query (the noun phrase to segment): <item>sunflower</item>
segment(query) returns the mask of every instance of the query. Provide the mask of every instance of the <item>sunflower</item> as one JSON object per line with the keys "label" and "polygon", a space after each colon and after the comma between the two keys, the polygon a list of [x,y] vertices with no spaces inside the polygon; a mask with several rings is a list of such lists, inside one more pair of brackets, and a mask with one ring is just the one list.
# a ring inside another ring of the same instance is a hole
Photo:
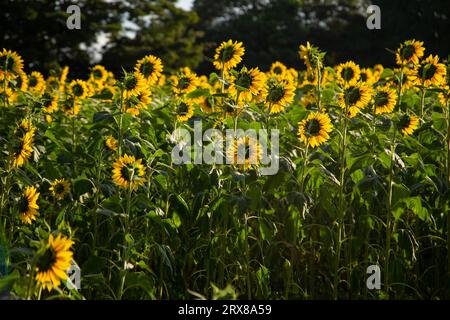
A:
{"label": "sunflower", "polygon": [[349,61],[338,65],[336,69],[336,73],[338,82],[345,84],[352,85],[357,83],[357,82],[360,78],[360,67],[357,65],[352,61]]}
{"label": "sunflower", "polygon": [[376,64],[373,68],[373,72],[374,76],[378,78],[379,79],[383,73],[384,69],[384,66],[381,64]]}
{"label": "sunflower", "polygon": [[0,85],[0,97],[2,97],[2,101],[4,98],[7,102],[8,100],[8,104],[12,104],[16,99],[16,95],[18,94],[11,89],[12,88],[6,87],[6,90],[4,89],[2,85]]}
{"label": "sunflower", "polygon": [[317,107],[317,99],[313,91],[308,91],[301,96],[300,101],[306,109],[312,109]]}
{"label": "sunflower", "polygon": [[138,61],[135,67],[135,72],[141,74],[147,81],[149,85],[155,85],[158,81],[161,76],[163,69],[163,65],[161,59],[152,55],[148,55]]}
{"label": "sunflower", "polygon": [[270,68],[269,73],[269,74],[273,76],[278,77],[281,79],[283,79],[287,71],[287,67],[282,63],[278,61],[277,61],[273,63],[272,64]]}
{"label": "sunflower", "polygon": [[425,49],[423,46],[423,42],[418,41],[414,40],[409,40],[400,45],[396,53],[396,63],[403,66],[411,63],[413,64],[417,64],[420,58],[424,56]]}
{"label": "sunflower", "polygon": [[66,97],[66,99],[61,102],[60,105],[61,109],[66,115],[70,116],[74,116],[78,114],[80,110],[81,104],[80,102],[72,97]]}
{"label": "sunflower", "polygon": [[294,100],[295,94],[295,86],[290,82],[285,80],[281,81],[274,79],[270,79],[262,89],[262,95],[264,98],[265,102],[269,108],[270,113],[278,113],[284,110],[284,108]]}
{"label": "sunflower", "polygon": [[439,62],[439,57],[431,55],[426,58],[426,59],[421,61],[420,64],[417,64],[413,71],[413,76],[417,84],[419,84],[425,87],[428,87],[432,85],[436,85],[437,86],[445,84],[446,76],[446,69],[445,65]]}
{"label": "sunflower", "polygon": [[31,155],[33,151],[33,133],[31,132],[27,132],[19,139],[18,144],[13,155],[14,159],[13,160],[13,166],[15,167],[19,167],[23,166]]}
{"label": "sunflower", "polygon": [[370,85],[372,85],[378,81],[377,77],[374,74],[371,69],[367,68],[363,68],[365,69],[361,69],[360,74],[360,81],[366,83]]}
{"label": "sunflower", "polygon": [[312,69],[317,69],[317,67],[321,68],[323,67],[323,63],[322,62],[324,54],[323,55],[320,51],[318,47],[313,46],[308,42],[307,41],[306,45],[300,45],[299,48],[299,53],[300,57],[304,62],[307,69],[309,71]]}
{"label": "sunflower", "polygon": [[253,166],[258,166],[262,159],[263,155],[263,150],[261,145],[255,137],[249,136],[245,136],[237,139],[233,139],[233,143],[227,147],[227,163],[237,165],[242,169],[246,171],[250,169]]}
{"label": "sunflower", "polygon": [[257,96],[262,87],[264,84],[264,78],[263,73],[260,72],[258,68],[254,68],[249,70],[245,67],[243,67],[236,76],[232,76],[230,85],[227,91],[233,96],[231,97],[236,97],[239,92],[239,98],[245,101],[251,101],[253,96]]}
{"label": "sunflower", "polygon": [[38,213],[39,205],[38,207],[37,202],[39,194],[34,186],[30,186],[25,188],[25,189],[17,204],[19,212],[19,216],[21,220],[24,224],[31,224],[35,220]]}
{"label": "sunflower", "polygon": [[329,134],[333,128],[331,120],[327,114],[316,112],[314,112],[309,114],[307,118],[298,123],[299,127],[298,132],[299,139],[303,142],[308,146],[315,147],[319,146],[325,142],[330,138]]}
{"label": "sunflower", "polygon": [[141,91],[138,95],[127,99],[125,97],[125,102],[124,104],[125,108],[125,112],[126,112],[135,116],[138,116],[140,113],[139,109],[147,108],[151,101],[150,92],[149,90]]}
{"label": "sunflower", "polygon": [[382,87],[378,87],[375,95],[374,96],[374,100],[375,114],[378,114],[391,113],[394,109],[396,105],[397,101],[397,93],[395,89],[391,88],[388,86],[384,86]]}
{"label": "sunflower", "polygon": [[0,80],[3,80],[5,76],[8,78],[14,78],[22,72],[23,72],[23,61],[21,57],[17,53],[10,50],[3,49],[3,51],[0,51]]}
{"label": "sunflower", "polygon": [[123,80],[124,89],[123,93],[126,98],[129,98],[133,96],[137,96],[140,93],[146,90],[146,82],[142,75],[138,73],[134,73],[126,74]]}
{"label": "sunflower", "polygon": [[28,78],[25,72],[21,71],[20,73],[19,71],[17,78],[14,80],[16,81],[15,86],[17,88],[21,91],[23,92],[27,91],[28,87]]}
{"label": "sunflower", "polygon": [[47,92],[45,92],[41,99],[42,103],[42,107],[45,112],[49,114],[55,112],[58,108],[58,96],[56,95],[52,95],[51,93]]}
{"label": "sunflower", "polygon": [[287,78],[289,82],[290,81],[295,85],[293,86],[297,86],[299,77],[299,73],[293,68],[289,68],[286,73],[286,80]]}
{"label": "sunflower", "polygon": [[48,242],[41,252],[38,254],[36,266],[36,280],[42,287],[50,292],[54,287],[58,287],[62,281],[67,280],[67,272],[71,264],[73,253],[69,250],[73,244],[73,241],[60,234],[55,238],[50,234]]}
{"label": "sunflower", "polygon": [[62,69],[61,74],[59,80],[59,91],[61,92],[65,92],[65,87],[67,78],[69,71],[69,67],[66,66]]}
{"label": "sunflower", "polygon": [[65,196],[69,193],[70,188],[70,184],[67,180],[63,178],[64,179],[56,179],[51,185],[49,189],[54,197],[59,200],[63,200]]}
{"label": "sunflower", "polygon": [[450,87],[448,86],[446,86],[443,88],[444,92],[440,92],[438,95],[439,100],[443,107],[448,107],[448,103],[450,98]]}
{"label": "sunflower", "polygon": [[179,74],[171,79],[174,92],[179,95],[183,94],[187,94],[193,91],[197,88],[199,80],[196,74],[192,72],[189,68],[185,67],[186,68],[181,69]]}
{"label": "sunflower", "polygon": [[33,137],[36,130],[36,129],[32,123],[31,120],[27,119],[22,119],[18,125],[17,131],[15,132],[20,131],[21,134],[24,135],[27,133],[31,133],[31,134]]}
{"label": "sunflower", "polygon": [[118,149],[118,143],[116,139],[112,136],[107,136],[105,140],[105,146],[110,150],[114,152],[116,152]]}
{"label": "sunflower", "polygon": [[[408,89],[414,88],[415,82],[414,70],[413,70],[406,67],[404,69],[403,67],[402,88],[402,92]],[[391,84],[395,87],[397,88],[399,84],[400,75],[402,74],[401,69],[397,68],[393,70],[395,75],[397,75],[398,76],[393,76],[390,80]]]}
{"label": "sunflower", "polygon": [[113,165],[113,182],[120,187],[127,189],[130,188],[136,191],[139,186],[144,184],[144,180],[145,170],[142,164],[142,159],[136,160],[134,156],[130,156],[125,154],[125,155],[119,158]]}
{"label": "sunflower", "polygon": [[214,58],[213,64],[218,71],[224,69],[225,72],[237,66],[242,60],[242,56],[244,55],[245,49],[243,46],[242,42],[233,42],[231,39],[226,42],[222,42],[220,46],[216,50]]}
{"label": "sunflower", "polygon": [[103,84],[107,80],[108,76],[108,72],[103,65],[95,65],[91,70],[90,76],[90,80],[97,83]]}
{"label": "sunflower", "polygon": [[193,115],[194,111],[194,108],[191,100],[181,100],[176,103],[176,110],[177,120],[180,122],[185,122],[189,120]]}
{"label": "sunflower", "polygon": [[33,71],[28,78],[28,88],[29,92],[35,95],[42,96],[44,93],[46,88],[46,84],[43,76],[40,72],[36,71]]}
{"label": "sunflower", "polygon": [[84,99],[88,97],[89,93],[89,89],[87,84],[86,81],[80,80],[73,80],[69,85],[68,89],[68,93],[76,99]]}
{"label": "sunflower", "polygon": [[403,115],[400,119],[398,125],[399,130],[405,135],[412,135],[413,132],[418,128],[419,124],[419,118],[413,115]]}
{"label": "sunflower", "polygon": [[373,91],[372,87],[366,84],[362,83],[358,83],[353,85],[346,85],[343,90],[343,92],[339,93],[339,103],[342,109],[346,109],[350,118],[353,118],[358,112],[369,104],[372,98]]}

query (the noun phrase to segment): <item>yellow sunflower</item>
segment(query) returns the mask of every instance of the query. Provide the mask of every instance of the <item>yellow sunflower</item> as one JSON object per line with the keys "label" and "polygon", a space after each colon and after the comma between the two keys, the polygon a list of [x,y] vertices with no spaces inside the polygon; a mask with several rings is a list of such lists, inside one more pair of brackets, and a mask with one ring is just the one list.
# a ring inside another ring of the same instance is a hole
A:
{"label": "yellow sunflower", "polygon": [[140,113],[139,109],[147,108],[151,101],[150,92],[149,90],[144,90],[137,95],[128,99],[125,98],[124,107],[125,105],[125,112],[126,112],[135,116],[138,116]]}
{"label": "yellow sunflower", "polygon": [[448,103],[450,98],[450,87],[448,86],[446,86],[443,88],[444,92],[440,92],[438,95],[440,103],[445,107],[448,107]]}
{"label": "yellow sunflower", "polygon": [[110,150],[114,152],[116,152],[118,149],[118,141],[112,136],[107,136],[105,140],[105,146]]}
{"label": "yellow sunflower", "polygon": [[185,67],[179,72],[178,76],[171,78],[174,92],[178,95],[187,94],[195,90],[199,84],[199,80],[196,74],[192,72],[189,68]]}
{"label": "yellow sunflower", "polygon": [[299,48],[299,55],[300,57],[304,62],[308,70],[309,69],[311,68],[311,54],[312,46],[311,46],[309,41],[305,44],[307,45],[300,45]]}
{"label": "yellow sunflower", "polygon": [[29,119],[22,119],[18,125],[18,130],[22,135],[22,136],[26,134],[27,133],[31,133],[31,134],[33,137],[36,130],[36,129],[32,123]]}
{"label": "yellow sunflower", "polygon": [[42,103],[42,107],[45,113],[51,114],[52,113],[58,110],[58,96],[56,95],[52,95],[51,93],[47,92],[45,92],[41,99]]}
{"label": "yellow sunflower", "polygon": [[13,158],[13,166],[16,167],[21,167],[27,162],[33,151],[33,133],[31,132],[27,132],[19,139],[18,144],[14,151]]}
{"label": "yellow sunflower", "polygon": [[89,89],[86,81],[81,80],[77,79],[79,80],[74,80],[69,84],[68,91],[69,94],[76,99],[84,99],[88,97],[89,93]]}
{"label": "yellow sunflower", "polygon": [[90,76],[90,80],[95,82],[103,84],[107,80],[108,76],[108,72],[104,66],[100,65],[95,65],[91,70]]}
{"label": "yellow sunflower", "polygon": [[295,95],[295,86],[291,82],[287,81],[281,81],[274,79],[270,79],[266,83],[262,90],[262,96],[264,97],[265,103],[269,109],[270,113],[278,113],[284,110],[287,105],[293,102]]}
{"label": "yellow sunflower", "polygon": [[113,163],[113,182],[120,187],[126,189],[130,188],[135,191],[139,186],[144,184],[145,177],[145,169],[142,163],[142,159],[138,159],[136,160],[134,156],[130,156],[125,154]]}
{"label": "yellow sunflower", "polygon": [[51,185],[49,189],[54,197],[59,200],[63,200],[65,196],[69,193],[70,188],[70,184],[67,180],[63,178],[64,179],[56,179]]}
{"label": "yellow sunflower", "polygon": [[417,84],[419,84],[425,87],[429,87],[433,85],[439,86],[445,84],[446,76],[446,69],[445,65],[439,62],[439,57],[437,56],[429,55],[426,59],[422,60],[419,64],[417,64],[413,71],[413,76]]}
{"label": "yellow sunflower", "polygon": [[394,109],[396,105],[397,101],[397,94],[396,90],[388,86],[384,86],[382,87],[378,87],[374,96],[375,115],[376,114],[378,114],[391,113]]}
{"label": "yellow sunflower", "polygon": [[124,89],[123,93],[125,98],[130,98],[130,97],[139,95],[143,91],[147,90],[146,82],[142,75],[138,73],[134,72],[136,73],[131,73],[126,75],[123,80]]}
{"label": "yellow sunflower", "polygon": [[46,88],[46,84],[43,76],[40,72],[36,71],[33,71],[28,78],[28,89],[30,93],[40,96],[44,94]]}
{"label": "yellow sunflower", "polygon": [[36,268],[36,280],[42,287],[50,292],[55,287],[59,287],[62,281],[67,280],[67,272],[70,267],[73,255],[74,254],[70,251],[73,241],[64,236],[58,235],[55,239],[52,233],[49,237],[48,242],[41,252],[38,253]]}
{"label": "yellow sunflower", "polygon": [[69,67],[65,66],[62,70],[59,79],[59,90],[61,93],[65,92],[65,87],[69,71]]}
{"label": "yellow sunflower", "polygon": [[21,71],[23,72],[19,72],[17,77],[15,80],[16,82],[15,87],[19,89],[19,90],[23,92],[27,91],[28,87],[28,78],[25,72]]}
{"label": "yellow sunflower", "polygon": [[189,120],[193,115],[194,111],[194,109],[192,101],[188,100],[181,100],[176,103],[176,107],[175,112],[176,112],[177,120],[180,122],[185,122]]}
{"label": "yellow sunflower", "polygon": [[78,115],[79,111],[80,111],[81,103],[77,100],[72,97],[66,97],[66,99],[61,102],[60,105],[62,111],[68,116],[73,116]]}
{"label": "yellow sunflower", "polygon": [[138,61],[135,67],[135,72],[141,74],[147,81],[150,86],[155,85],[160,77],[163,71],[163,65],[161,59],[152,55],[148,55]]}
{"label": "yellow sunflower", "polygon": [[365,69],[361,69],[360,76],[360,81],[363,82],[368,83],[366,84],[372,85],[378,81],[377,77],[374,74],[371,69],[367,68],[363,68]]}
{"label": "yellow sunflower", "polygon": [[328,115],[323,113],[317,112],[313,112],[308,115],[308,117],[300,122],[299,123],[298,135],[300,140],[308,146],[315,147],[319,146],[325,142],[330,138],[329,133],[333,130],[333,125],[331,124],[331,120]]}
{"label": "yellow sunflower", "polygon": [[285,75],[287,71],[287,67],[282,63],[278,61],[277,61],[273,63],[272,64],[270,68],[269,73],[270,74],[281,79],[284,78]]}
{"label": "yellow sunflower", "polygon": [[384,66],[381,64],[376,64],[373,68],[373,73],[374,75],[377,79],[378,81],[381,76],[384,70]]}
{"label": "yellow sunflower", "polygon": [[30,186],[25,188],[25,189],[17,204],[19,212],[19,216],[21,220],[24,224],[31,224],[35,220],[38,215],[38,211],[39,207],[37,204],[37,199],[38,201],[39,194],[34,186]]}
{"label": "yellow sunflower", "polygon": [[0,80],[2,80],[6,77],[7,78],[14,78],[23,72],[23,61],[21,57],[15,52],[10,50],[3,49],[0,53]]}
{"label": "yellow sunflower", "polygon": [[232,76],[230,85],[228,91],[232,97],[236,97],[239,91],[239,98],[245,101],[251,101],[253,96],[259,95],[258,94],[264,84],[264,78],[263,73],[260,72],[258,68],[254,68],[249,70],[244,66],[236,76]]}
{"label": "yellow sunflower", "polygon": [[372,98],[373,91],[372,87],[364,83],[358,83],[353,85],[346,85],[341,93],[339,93],[339,104],[341,108],[346,109],[348,113],[347,115],[352,118],[362,109],[366,107],[370,102]]}
{"label": "yellow sunflower", "polygon": [[222,43],[216,50],[214,58],[213,64],[218,71],[224,69],[225,72],[235,67],[242,61],[242,57],[245,53],[245,49],[243,46],[242,42],[232,41],[231,39]]}
{"label": "yellow sunflower", "polygon": [[419,124],[419,118],[413,115],[404,115],[400,118],[399,122],[398,127],[401,132],[405,135],[412,135],[413,132],[418,128]]}
{"label": "yellow sunflower", "polygon": [[263,155],[263,150],[261,145],[255,137],[249,136],[245,136],[234,140],[230,146],[227,146],[227,163],[236,165],[242,169],[246,171],[254,167],[258,166],[262,159]]}
{"label": "yellow sunflower", "polygon": [[408,40],[401,44],[396,53],[396,64],[404,66],[411,63],[416,65],[419,61],[419,59],[423,57],[425,49],[423,46],[423,42],[418,41],[414,40]]}
{"label": "yellow sunflower", "polygon": [[357,82],[360,78],[360,67],[352,61],[348,61],[337,66],[336,71],[337,80],[342,84],[346,84],[351,85],[358,83]]}

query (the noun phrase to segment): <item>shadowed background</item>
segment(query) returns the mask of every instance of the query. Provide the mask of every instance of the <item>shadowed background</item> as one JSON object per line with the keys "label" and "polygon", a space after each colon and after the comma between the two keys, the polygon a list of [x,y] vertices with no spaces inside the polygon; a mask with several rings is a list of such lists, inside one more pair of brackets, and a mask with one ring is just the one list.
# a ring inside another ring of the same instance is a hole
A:
{"label": "shadowed background", "polygon": [[[447,0],[279,0],[84,0],[77,1],[54,0],[0,0],[0,46],[17,51],[21,54],[27,63],[28,71],[36,69],[46,72],[61,65],[69,65],[73,75],[84,76],[88,71],[89,65],[100,63],[117,73],[123,68],[130,69],[138,58],[150,53],[162,58],[168,71],[187,65],[200,72],[212,71],[210,60],[216,46],[222,41],[230,38],[244,42],[246,48],[245,65],[267,69],[274,60],[279,60],[292,67],[303,68],[297,52],[298,45],[309,41],[328,52],[326,58],[329,65],[352,59],[364,66],[370,66],[379,62],[389,66],[394,62],[393,56],[387,49],[395,50],[402,41],[412,38],[424,41],[428,53],[446,56],[450,49],[450,7]],[[81,9],[81,30],[68,30],[66,26],[67,15],[66,10],[70,4],[77,4]],[[381,7],[381,30],[369,30],[366,26],[367,15],[366,10],[371,3]]]}

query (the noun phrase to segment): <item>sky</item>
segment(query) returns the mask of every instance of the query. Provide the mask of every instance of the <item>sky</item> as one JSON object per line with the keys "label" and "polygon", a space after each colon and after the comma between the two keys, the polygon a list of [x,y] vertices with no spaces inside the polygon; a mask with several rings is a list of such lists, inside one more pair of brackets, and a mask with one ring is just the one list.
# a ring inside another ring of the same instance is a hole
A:
{"label": "sky", "polygon": [[178,1],[177,5],[182,8],[186,10],[190,10],[192,6],[193,0],[178,0]]}

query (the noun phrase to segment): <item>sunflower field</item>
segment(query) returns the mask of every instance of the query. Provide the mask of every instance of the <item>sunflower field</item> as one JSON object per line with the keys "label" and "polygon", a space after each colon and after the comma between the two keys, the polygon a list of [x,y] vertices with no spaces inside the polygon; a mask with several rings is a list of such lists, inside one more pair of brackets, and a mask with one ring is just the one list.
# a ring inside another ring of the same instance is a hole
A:
{"label": "sunflower field", "polygon": [[[223,42],[210,57],[216,72],[201,76],[186,67],[174,73],[165,72],[164,61],[150,54],[136,62],[135,68],[117,76],[97,64],[85,79],[73,79],[68,66],[44,76],[37,70],[25,70],[21,54],[4,48],[0,53],[0,296],[9,299],[417,299],[450,299],[450,62],[427,52],[423,42],[408,39],[392,52],[392,67],[379,65],[363,68],[354,60],[334,66],[325,65],[325,52],[310,43],[299,45],[299,68],[289,68],[277,60],[268,71],[245,65],[245,44],[230,40]],[[181,128],[191,132],[199,120],[205,129],[279,130],[278,171],[269,175],[261,174],[262,151],[258,141],[248,137],[234,138],[232,145],[221,151],[235,160],[239,145],[245,148],[244,163],[177,164],[171,154],[179,139],[174,132]],[[381,286],[374,289],[367,285],[369,266],[380,268]],[[79,268],[79,287],[75,287],[67,272],[76,264]]]}

